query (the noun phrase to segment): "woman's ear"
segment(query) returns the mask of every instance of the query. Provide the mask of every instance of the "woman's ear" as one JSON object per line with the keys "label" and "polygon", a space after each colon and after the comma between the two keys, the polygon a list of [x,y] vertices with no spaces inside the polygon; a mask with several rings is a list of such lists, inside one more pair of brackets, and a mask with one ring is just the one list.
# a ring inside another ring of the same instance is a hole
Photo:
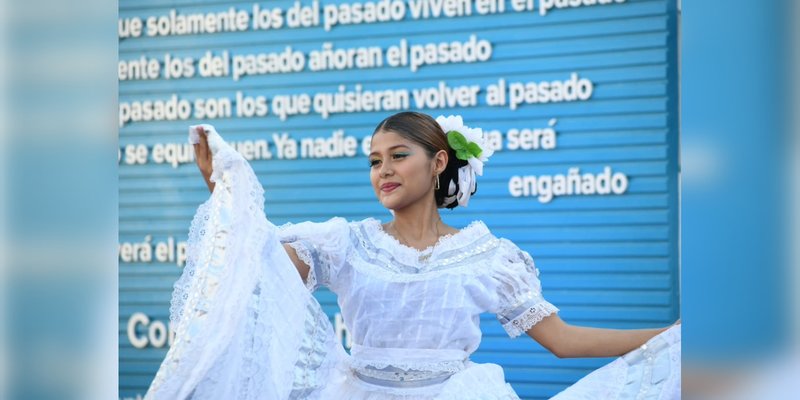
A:
{"label": "woman's ear", "polygon": [[442,173],[446,168],[447,164],[449,160],[449,154],[444,150],[439,150],[434,156],[434,169],[437,175]]}

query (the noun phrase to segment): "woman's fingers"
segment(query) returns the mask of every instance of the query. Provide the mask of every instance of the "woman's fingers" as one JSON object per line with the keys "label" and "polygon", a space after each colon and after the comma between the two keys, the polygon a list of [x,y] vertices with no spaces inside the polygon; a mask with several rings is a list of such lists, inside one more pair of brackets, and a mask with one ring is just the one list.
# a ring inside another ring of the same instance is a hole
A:
{"label": "woman's fingers", "polygon": [[200,138],[200,142],[202,145],[204,149],[205,158],[210,161],[212,157],[211,157],[209,145],[208,140],[208,136],[206,132],[204,131],[202,127],[199,127]]}
{"label": "woman's fingers", "polygon": [[[213,155],[211,153],[208,140],[208,132],[201,126],[194,126],[193,128],[197,134],[198,143],[193,144],[196,163],[210,191],[213,192],[215,184],[210,179],[212,172]],[[191,135],[192,139],[195,135]]]}
{"label": "woman's fingers", "polygon": [[193,144],[195,156],[195,160],[197,165],[200,169],[202,171],[206,159],[205,152],[201,144]]}
{"label": "woman's fingers", "polygon": [[210,173],[212,160],[208,143],[207,134],[201,125],[196,127],[199,138],[199,143],[193,145],[195,153],[196,162],[200,170],[205,174]]}

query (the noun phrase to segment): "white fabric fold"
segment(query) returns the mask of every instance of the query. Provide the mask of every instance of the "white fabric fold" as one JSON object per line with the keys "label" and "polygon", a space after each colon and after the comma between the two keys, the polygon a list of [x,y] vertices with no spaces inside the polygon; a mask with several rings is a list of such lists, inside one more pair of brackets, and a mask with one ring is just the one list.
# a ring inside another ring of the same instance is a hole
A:
{"label": "white fabric fold", "polygon": [[[314,374],[327,357],[337,357],[330,323],[304,285],[278,238],[277,228],[266,219],[263,210],[263,190],[254,173],[242,156],[224,142],[211,125],[204,125],[213,157],[213,171],[211,179],[216,185],[210,199],[200,207],[193,220],[188,243],[189,260],[182,276],[176,284],[172,310],[176,337],[146,395],[145,399],[288,399],[294,393],[309,393],[328,379]],[[190,129],[190,142],[199,140],[196,126]],[[310,348],[304,353],[314,358],[304,359],[300,348]]]}

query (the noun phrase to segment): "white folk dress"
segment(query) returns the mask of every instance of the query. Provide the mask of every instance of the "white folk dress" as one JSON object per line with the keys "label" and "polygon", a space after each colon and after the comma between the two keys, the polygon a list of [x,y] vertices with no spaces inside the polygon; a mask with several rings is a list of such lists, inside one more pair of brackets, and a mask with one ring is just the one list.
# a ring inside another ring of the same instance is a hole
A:
{"label": "white folk dress", "polygon": [[[174,289],[169,318],[177,335],[145,398],[150,399],[317,399],[379,400],[422,399],[519,399],[497,364],[475,364],[468,359],[480,343],[479,315],[484,312],[495,313],[509,335],[514,338],[558,309],[543,298],[538,273],[531,257],[508,240],[496,238],[482,222],[475,222],[423,252],[403,245],[382,230],[381,223],[373,218],[351,223],[338,217],[323,223],[308,222],[276,227],[263,214],[263,190],[247,162],[208,126],[216,186],[209,200],[200,206],[190,228],[188,262]],[[680,330],[675,327],[648,342],[649,348],[638,349],[594,372],[555,398],[559,399],[680,398]],[[330,322],[310,292],[322,285],[336,292],[343,317],[354,343],[349,356],[335,337]],[[311,268],[307,281],[303,283],[281,244],[288,242]]]}

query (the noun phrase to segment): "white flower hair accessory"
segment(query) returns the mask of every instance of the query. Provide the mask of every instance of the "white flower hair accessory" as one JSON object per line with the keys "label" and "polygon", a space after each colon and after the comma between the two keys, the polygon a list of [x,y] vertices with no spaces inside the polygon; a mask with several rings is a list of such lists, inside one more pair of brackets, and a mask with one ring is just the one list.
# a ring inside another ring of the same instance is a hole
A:
{"label": "white flower hair accessory", "polygon": [[448,189],[448,193],[443,202],[443,206],[451,205],[453,201],[457,201],[460,206],[467,206],[471,195],[476,189],[476,175],[482,176],[484,162],[488,161],[489,157],[493,154],[493,150],[489,147],[487,139],[484,135],[481,128],[471,128],[464,125],[461,116],[452,116],[440,116],[435,119],[447,136],[448,143],[455,152],[458,159],[467,161],[467,165],[460,167],[458,171],[458,191],[456,192],[456,185],[451,181]]}

